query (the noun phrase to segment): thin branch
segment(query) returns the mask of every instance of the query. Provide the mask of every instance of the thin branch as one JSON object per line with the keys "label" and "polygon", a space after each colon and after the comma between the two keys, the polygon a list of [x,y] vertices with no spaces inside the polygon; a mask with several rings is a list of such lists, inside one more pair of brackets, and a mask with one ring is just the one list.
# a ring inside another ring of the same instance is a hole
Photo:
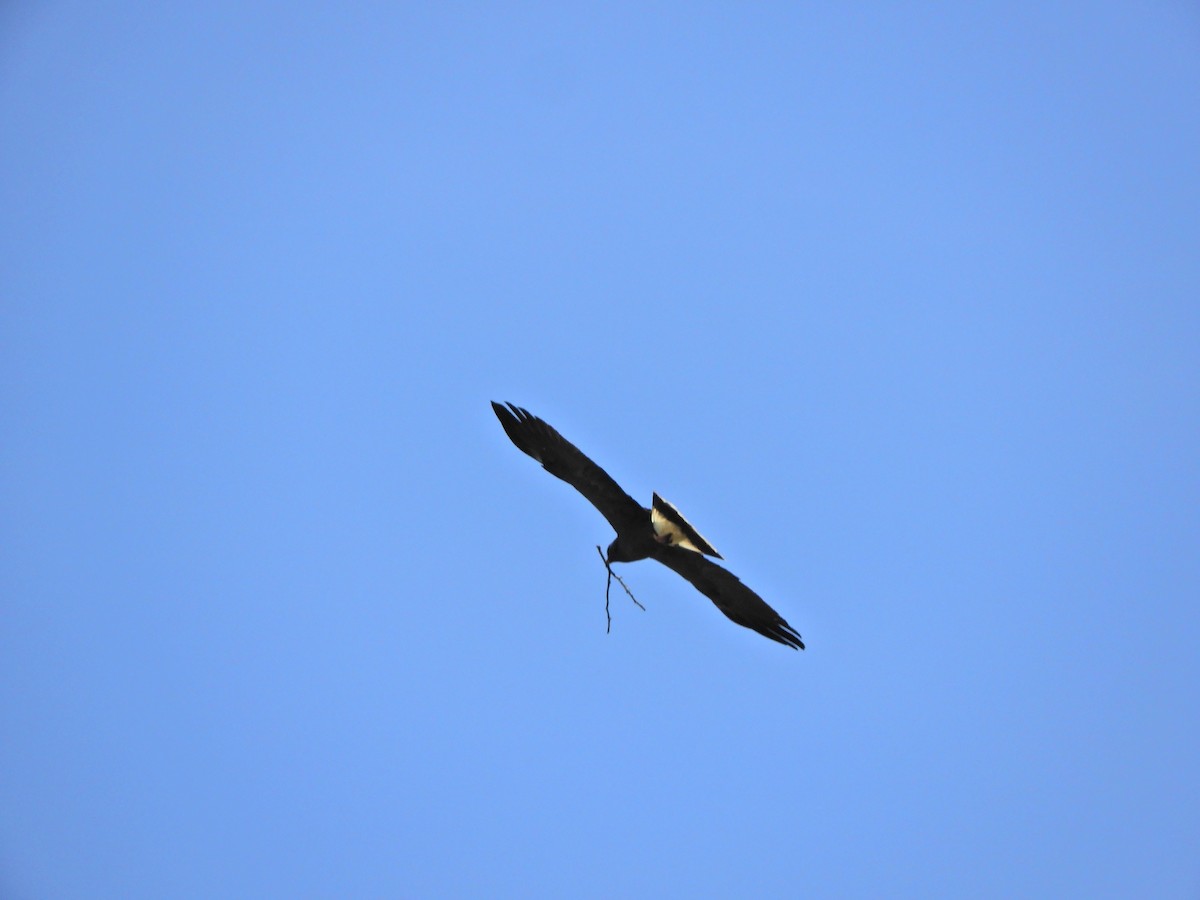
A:
{"label": "thin branch", "polygon": [[598,544],[596,548],[608,572],[608,578],[606,582],[606,599],[605,608],[607,624],[606,627],[606,633],[611,633],[611,615],[609,609],[609,595],[612,579],[615,578],[636,606],[645,611],[645,607],[636,599],[621,577],[614,572]]}

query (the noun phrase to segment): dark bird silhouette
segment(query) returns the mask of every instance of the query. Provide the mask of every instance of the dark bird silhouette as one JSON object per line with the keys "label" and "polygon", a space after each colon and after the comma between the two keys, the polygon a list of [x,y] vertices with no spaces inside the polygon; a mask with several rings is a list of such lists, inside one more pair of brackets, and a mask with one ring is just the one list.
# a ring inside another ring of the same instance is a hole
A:
{"label": "dark bird silhouette", "polygon": [[721,558],[714,548],[693,528],[675,508],[654,493],[651,508],[645,508],[632,498],[601,468],[544,421],[514,404],[491,404],[509,438],[519,449],[539,462],[549,472],[574,487],[602,513],[618,535],[607,548],[607,563],[628,562],[651,558],[675,571],[711,600],[729,620],[794,649],[805,649],[800,636],[778,613],[730,572],[705,557]]}

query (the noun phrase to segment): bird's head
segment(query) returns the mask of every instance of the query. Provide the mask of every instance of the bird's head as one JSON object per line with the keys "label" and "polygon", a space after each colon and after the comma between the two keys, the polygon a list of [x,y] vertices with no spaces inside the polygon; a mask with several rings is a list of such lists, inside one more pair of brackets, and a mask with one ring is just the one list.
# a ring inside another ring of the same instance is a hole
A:
{"label": "bird's head", "polygon": [[633,561],[633,557],[624,549],[620,542],[619,537],[611,542],[607,550],[606,559],[607,563],[626,562]]}

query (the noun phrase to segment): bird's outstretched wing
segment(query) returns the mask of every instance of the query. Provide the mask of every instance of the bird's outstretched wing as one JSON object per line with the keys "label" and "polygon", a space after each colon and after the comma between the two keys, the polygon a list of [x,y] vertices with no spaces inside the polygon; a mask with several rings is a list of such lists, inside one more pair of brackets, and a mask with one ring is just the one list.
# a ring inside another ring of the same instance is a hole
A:
{"label": "bird's outstretched wing", "polygon": [[492,401],[492,406],[506,433],[518,448],[542,464],[547,471],[571,485],[595,506],[618,532],[630,522],[645,514],[644,509],[617,484],[606,472],[544,421],[525,410],[510,403],[505,406]]}
{"label": "bird's outstretched wing", "polygon": [[800,636],[774,609],[730,572],[697,552],[674,546],[660,545],[654,549],[653,558],[679,574],[710,599],[724,615],[734,622],[790,647],[803,650],[804,644]]}

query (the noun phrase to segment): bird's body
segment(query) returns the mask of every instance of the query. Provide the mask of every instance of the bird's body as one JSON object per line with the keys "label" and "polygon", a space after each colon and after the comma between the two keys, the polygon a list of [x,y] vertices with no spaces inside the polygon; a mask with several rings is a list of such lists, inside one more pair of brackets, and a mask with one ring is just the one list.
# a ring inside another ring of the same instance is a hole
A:
{"label": "bird's body", "polygon": [[617,536],[610,544],[606,553],[607,561],[611,563],[628,563],[650,558],[658,542],[650,518],[650,510],[644,510],[645,516],[629,522],[627,526],[619,530]]}
{"label": "bird's body", "polygon": [[771,639],[797,649],[805,649],[800,636],[781,616],[731,573],[705,557],[720,555],[673,506],[654,493],[651,508],[643,507],[627,494],[607,473],[542,420],[511,404],[491,404],[506,433],[517,447],[542,464],[546,470],[575,487],[604,515],[617,534],[607,550],[608,563],[654,559],[675,571],[712,600],[726,617]]}

